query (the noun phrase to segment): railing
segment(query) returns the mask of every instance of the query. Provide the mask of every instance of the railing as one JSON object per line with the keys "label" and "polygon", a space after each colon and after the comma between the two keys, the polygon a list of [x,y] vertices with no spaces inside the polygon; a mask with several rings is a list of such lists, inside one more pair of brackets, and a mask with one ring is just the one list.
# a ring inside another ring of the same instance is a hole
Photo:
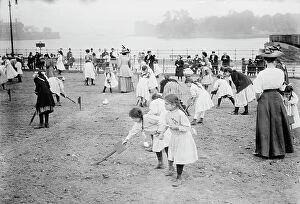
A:
{"label": "railing", "polygon": [[[175,61],[180,54],[184,59],[189,55],[193,58],[195,54],[198,54],[200,57],[203,50],[152,50],[152,54],[154,54],[158,60],[158,64],[162,67],[164,73],[175,73]],[[247,60],[250,59],[254,60],[257,54],[258,50],[214,50],[220,59],[222,54],[225,52],[231,57],[231,67],[237,70],[242,71],[242,63],[241,59],[244,58]],[[85,50],[81,49],[75,49],[71,51],[75,60],[73,67],[69,70],[76,71],[81,71],[83,70],[85,59],[84,61]],[[283,63],[285,63],[287,67],[290,77],[300,77],[300,61],[287,61]],[[131,50],[132,62],[134,70],[139,66],[138,61],[138,53],[142,52],[146,53],[148,50]],[[26,58],[30,52],[34,53],[39,51],[38,47],[37,49],[16,49],[15,53],[23,55],[26,63]],[[246,67],[245,73],[249,75],[256,75],[259,71],[259,69],[249,70]],[[104,69],[105,65],[105,61],[102,59],[97,66],[98,70]],[[0,55],[2,56],[10,52],[10,49],[0,49]],[[48,53],[52,53],[56,54],[58,50],[51,50],[43,50],[42,54]],[[206,51],[209,56],[212,50],[206,50]],[[300,56],[299,51],[295,51],[296,54]],[[219,60],[219,70],[221,63]],[[63,54],[66,55],[66,50]],[[118,49],[116,53],[119,53]]]}

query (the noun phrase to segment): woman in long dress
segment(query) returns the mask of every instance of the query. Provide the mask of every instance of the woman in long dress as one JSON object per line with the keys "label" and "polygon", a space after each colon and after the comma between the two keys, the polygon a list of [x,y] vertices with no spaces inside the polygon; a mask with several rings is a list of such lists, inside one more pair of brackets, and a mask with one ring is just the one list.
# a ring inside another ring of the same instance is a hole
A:
{"label": "woman in long dress", "polygon": [[66,70],[65,69],[65,67],[63,61],[63,55],[62,51],[58,51],[57,57],[58,55],[57,64],[56,65],[58,70],[58,74],[61,75],[62,71]]}
{"label": "woman in long dress", "polygon": [[125,93],[130,92],[134,90],[132,80],[133,72],[132,74],[130,58],[127,54],[130,52],[128,50],[124,48],[121,53],[122,54],[119,58],[118,66],[120,71],[119,76],[119,90],[121,93]]}
{"label": "woman in long dress", "polygon": [[49,58],[51,57],[47,54],[44,55],[45,63],[46,71],[46,75],[48,78],[53,77],[55,76],[54,71],[54,67],[55,65],[54,60],[53,58]]}
{"label": "woman in long dress", "polygon": [[286,110],[284,106],[283,100],[279,90],[283,90],[284,78],[284,72],[276,67],[274,62],[277,57],[283,54],[282,52],[273,50],[269,48],[264,49],[260,55],[267,61],[267,68],[260,72],[259,73],[253,83],[258,103],[257,108],[256,135],[256,146],[255,155],[269,158],[280,157],[284,157],[286,153],[290,153],[294,152],[291,136],[289,124]]}
{"label": "woman in long dress", "polygon": [[179,55],[176,61],[175,62],[176,69],[175,70],[175,76],[177,76],[179,81],[180,78],[182,82],[182,78],[184,75],[183,70],[184,72],[184,61],[182,60],[182,56]]}

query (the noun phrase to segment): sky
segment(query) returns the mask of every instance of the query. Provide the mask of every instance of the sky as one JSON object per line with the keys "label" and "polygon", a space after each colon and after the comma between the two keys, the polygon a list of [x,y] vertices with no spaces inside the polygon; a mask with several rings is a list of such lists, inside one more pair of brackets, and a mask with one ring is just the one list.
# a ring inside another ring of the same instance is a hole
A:
{"label": "sky", "polygon": [[[300,13],[300,0],[125,0],[46,0],[18,0],[18,5],[14,5],[15,0],[11,0],[13,4],[13,19],[17,19],[23,22],[26,26],[32,25],[41,29],[46,26],[51,27],[53,31],[57,31],[64,35],[83,34],[88,34],[92,33],[96,35],[118,34],[122,33],[129,34],[134,34],[134,22],[139,21],[147,21],[151,23],[156,24],[162,21],[165,13],[169,10],[187,10],[192,18],[201,18],[209,16],[223,16],[233,11],[240,12],[247,10],[252,11],[255,15],[260,16],[267,14],[272,15],[276,13]],[[0,0],[0,20],[8,21],[8,0]]]}

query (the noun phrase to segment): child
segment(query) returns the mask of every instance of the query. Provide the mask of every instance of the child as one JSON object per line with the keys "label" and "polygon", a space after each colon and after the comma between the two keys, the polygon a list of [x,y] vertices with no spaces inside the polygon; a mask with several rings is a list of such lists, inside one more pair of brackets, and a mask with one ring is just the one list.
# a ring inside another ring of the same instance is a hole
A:
{"label": "child", "polygon": [[112,92],[112,88],[116,87],[117,85],[118,87],[118,82],[115,77],[114,73],[112,72],[111,71],[110,67],[106,67],[104,75],[105,76],[104,87],[102,92],[105,93],[106,88],[108,88],[109,86],[110,92],[111,94]]}
{"label": "child", "polygon": [[190,86],[190,92],[192,97],[189,99],[191,102],[192,103],[188,105],[191,105],[195,103],[195,113],[193,121],[192,120],[191,125],[196,125],[199,117],[200,115],[200,121],[199,119],[198,123],[203,123],[203,120],[205,115],[205,111],[210,109],[210,108],[214,106],[209,94],[203,87],[200,83],[196,82],[193,81],[192,78],[187,78],[185,82],[185,83],[189,88]]}
{"label": "child", "polygon": [[204,68],[203,66],[202,77],[201,82],[205,89],[206,90],[207,90],[209,85],[213,83],[213,80],[212,73],[209,67],[205,66]]}
{"label": "child", "polygon": [[[149,106],[149,110],[148,114],[151,115],[159,116],[161,121],[159,122],[162,123],[164,122],[162,121],[166,119],[165,118],[167,111],[165,107],[165,101],[162,97],[161,94],[155,93],[152,96],[152,100]],[[162,161],[162,150],[164,149],[168,157],[168,148],[170,140],[171,134],[170,130],[169,129],[165,132],[164,136],[164,140],[162,141],[159,140],[158,137],[153,137],[155,136],[151,135],[152,143],[152,151],[157,152],[156,154],[158,155],[158,159]]]}
{"label": "child", "polygon": [[151,101],[150,100],[149,82],[150,74],[148,71],[148,67],[145,65],[146,66],[142,66],[142,69],[141,76],[136,87],[136,96],[138,99],[138,100],[137,104],[141,106],[142,107],[147,106],[147,102]]}
{"label": "child", "polygon": [[55,94],[57,102],[56,104],[57,106],[61,106],[60,99],[60,95],[65,96],[63,81],[65,80],[65,78],[60,76],[58,77],[52,77],[48,78],[49,86],[50,84],[50,89],[53,94]]}
{"label": "child", "polygon": [[294,123],[291,123],[291,128],[294,129],[299,128],[300,126],[300,121],[298,109],[297,105],[298,101],[298,97],[294,91],[293,92],[293,88],[291,85],[287,85],[285,88],[283,98],[285,107],[287,111],[287,115],[290,116],[292,116],[294,120]]}
{"label": "child", "polygon": [[2,86],[3,90],[6,90],[6,84],[8,80],[7,77],[6,73],[6,69],[5,66],[0,64],[0,85]]}
{"label": "child", "polygon": [[221,107],[220,106],[222,99],[222,98],[226,98],[228,97],[234,106],[235,102],[233,97],[233,93],[232,89],[229,84],[223,77],[223,76],[219,74],[217,77],[218,78],[215,82],[214,86],[213,87],[213,92],[212,90],[211,94],[218,94],[218,103],[217,107]]}
{"label": "child", "polygon": [[[145,132],[149,134],[151,134],[155,137],[159,136],[157,131],[159,126],[160,116],[153,115],[151,114],[147,114],[143,115],[142,111],[138,108],[134,108],[130,110],[129,115],[132,119],[134,122],[134,124],[129,132],[127,136],[123,141],[123,144],[126,144],[132,136],[136,135],[141,132]],[[157,147],[155,150],[153,147],[153,152],[157,152],[156,153],[158,160],[158,165],[154,168],[159,169],[163,168],[162,157],[161,152],[163,148],[163,142],[164,141],[158,140],[156,141],[161,143],[156,146],[158,146],[162,147],[162,148]]]}
{"label": "child", "polygon": [[163,134],[166,129],[169,128],[171,132],[171,138],[168,151],[169,153],[168,157],[169,163],[169,170],[166,176],[172,176],[174,171],[173,164],[174,162],[176,165],[177,173],[176,182],[171,186],[178,187],[181,183],[182,179],[181,177],[184,165],[187,164],[196,162],[198,159],[197,149],[191,132],[191,125],[188,118],[185,113],[185,112],[181,106],[179,98],[175,94],[170,94],[165,97],[165,104],[167,111],[168,111],[164,120],[165,124],[161,126],[160,130],[160,140],[165,136]]}
{"label": "child", "polygon": [[15,67],[17,69],[18,77],[17,75],[18,81],[18,82],[22,82],[22,74],[23,76],[22,66],[21,59],[20,58],[16,58],[16,62]]}
{"label": "child", "polygon": [[[35,127],[35,129],[45,128],[49,128],[49,114],[53,112],[53,108],[55,105],[50,88],[50,86],[46,77],[45,74],[40,71],[36,74],[34,74],[34,81],[36,88],[35,87],[35,92],[37,96],[36,109],[37,114],[39,114],[40,123],[39,126]],[[44,117],[45,119],[45,124],[44,121]]]}

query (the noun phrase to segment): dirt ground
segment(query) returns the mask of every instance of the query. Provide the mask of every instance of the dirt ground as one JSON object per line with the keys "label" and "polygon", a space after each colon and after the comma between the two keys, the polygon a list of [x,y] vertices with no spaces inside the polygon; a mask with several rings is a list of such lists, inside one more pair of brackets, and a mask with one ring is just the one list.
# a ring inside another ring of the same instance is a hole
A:
{"label": "dirt ground", "polygon": [[[295,153],[287,154],[285,158],[280,160],[268,160],[252,156],[255,146],[256,101],[250,104],[250,115],[246,116],[229,114],[234,110],[231,103],[225,99],[222,103],[220,109],[213,108],[206,113],[204,124],[196,126],[198,134],[194,137],[198,149],[199,159],[196,163],[185,166],[183,174],[184,184],[177,188],[171,186],[173,178],[163,176],[166,170],[155,170],[156,158],[154,153],[145,151],[142,137],[136,137],[132,139],[126,151],[121,154],[116,154],[98,166],[92,165],[111,150],[114,144],[123,139],[130,129],[132,122],[128,115],[128,111],[134,106],[136,101],[134,92],[123,94],[117,92],[102,94],[103,82],[103,75],[98,76],[95,86],[84,86],[82,73],[64,73],[65,79],[65,90],[68,96],[77,101],[78,96],[82,96],[82,111],[79,110],[79,105],[62,98],[62,106],[55,107],[55,111],[50,115],[50,128],[36,129],[32,127],[39,124],[37,116],[32,125],[28,125],[34,110],[36,98],[32,76],[32,72],[24,72],[23,83],[14,83],[7,86],[12,89],[12,101],[8,100],[7,91],[0,91],[0,129],[1,133],[0,164],[0,200],[2,204],[11,203],[132,203],[212,203],[300,203],[300,177],[299,132],[294,134],[294,143]],[[292,80],[297,92],[300,97],[300,80]],[[101,104],[106,97],[109,101],[108,105]]]}

